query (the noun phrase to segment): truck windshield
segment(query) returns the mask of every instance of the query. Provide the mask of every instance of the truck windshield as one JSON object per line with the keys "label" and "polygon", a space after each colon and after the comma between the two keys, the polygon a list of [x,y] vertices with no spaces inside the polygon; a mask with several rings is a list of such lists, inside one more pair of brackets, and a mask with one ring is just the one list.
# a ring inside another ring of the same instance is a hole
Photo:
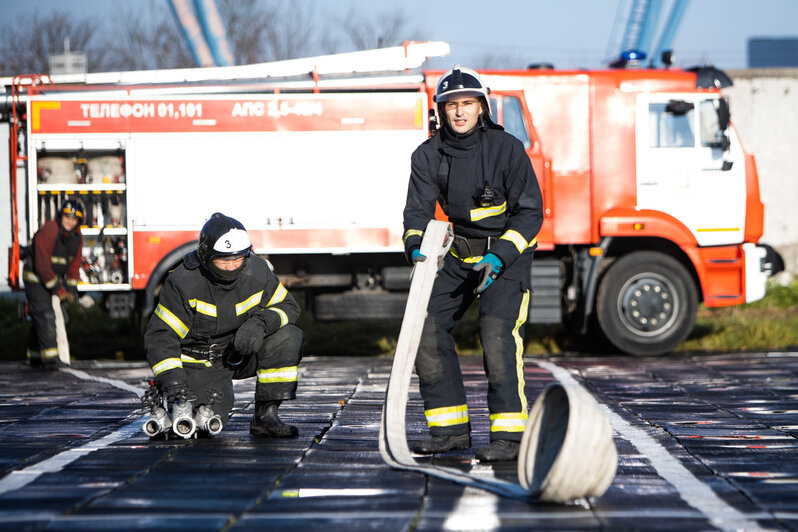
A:
{"label": "truck windshield", "polygon": [[522,107],[519,98],[508,96],[503,99],[503,126],[507,132],[519,139],[524,145],[525,149],[529,149],[531,145],[531,140],[524,121]]}
{"label": "truck windshield", "polygon": [[694,110],[690,109],[683,113],[677,114],[667,111],[668,103],[650,103],[649,108],[649,147],[695,147],[694,121]]}

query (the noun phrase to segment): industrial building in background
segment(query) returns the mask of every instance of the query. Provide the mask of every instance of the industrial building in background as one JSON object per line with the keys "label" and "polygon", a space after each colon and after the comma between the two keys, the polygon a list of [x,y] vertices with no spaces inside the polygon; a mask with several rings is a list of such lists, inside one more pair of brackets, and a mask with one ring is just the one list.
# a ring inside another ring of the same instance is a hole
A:
{"label": "industrial building in background", "polygon": [[49,61],[49,73],[52,75],[77,74],[85,74],[88,70],[86,54],[81,52],[74,52],[70,50],[69,38],[64,38],[64,50],[62,54],[51,54]]}
{"label": "industrial building in background", "polygon": [[753,38],[748,40],[748,68],[775,68],[798,67],[798,38]]}

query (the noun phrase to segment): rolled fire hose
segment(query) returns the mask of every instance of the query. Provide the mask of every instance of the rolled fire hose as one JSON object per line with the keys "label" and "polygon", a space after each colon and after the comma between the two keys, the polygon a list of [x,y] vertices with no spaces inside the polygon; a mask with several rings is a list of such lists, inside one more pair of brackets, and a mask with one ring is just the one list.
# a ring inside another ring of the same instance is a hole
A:
{"label": "rolled fire hose", "polygon": [[453,234],[449,223],[432,220],[426,228],[420,250],[428,259],[415,265],[406,309],[400,331],[384,404],[380,430],[379,449],[383,459],[390,467],[418,472],[517,499],[535,501],[567,502],[579,498],[601,496],[611,484],[617,465],[617,455],[608,418],[590,394],[578,385],[550,384],[540,395],[533,406],[521,441],[518,462],[519,484],[492,478],[479,477],[454,468],[417,463],[408,447],[406,429],[406,410],[409,388],[428,303],[439,264],[451,246]]}

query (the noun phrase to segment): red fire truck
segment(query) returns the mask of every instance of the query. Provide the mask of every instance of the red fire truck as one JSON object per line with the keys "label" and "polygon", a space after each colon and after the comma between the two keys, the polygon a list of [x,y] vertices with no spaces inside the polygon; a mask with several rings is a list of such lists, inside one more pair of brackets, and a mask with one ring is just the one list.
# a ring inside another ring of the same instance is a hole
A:
{"label": "red fire truck", "polygon": [[[430,133],[429,113],[439,71],[419,70],[426,58],[447,53],[446,43],[409,43],[401,47],[248,66],[48,77],[30,76],[2,80],[6,90],[1,109],[9,128],[12,219],[9,282],[19,288],[19,250],[65,198],[80,198],[87,208],[81,290],[101,292],[115,311],[151,312],[164,277],[196,243],[199,227],[216,210],[240,219],[249,230],[256,252],[267,257],[289,290],[304,290],[316,319],[390,319],[402,317],[410,273],[402,252],[402,217],[411,153]],[[551,69],[484,72],[496,120],[524,143],[544,194],[545,214],[532,274],[531,322],[564,323],[576,333],[599,331],[619,350],[636,355],[663,354],[681,343],[693,328],[699,302],[711,307],[741,304],[763,297],[773,250],[759,242],[764,224],[754,157],[745,153],[729,120],[728,106],[710,71],[619,69],[599,71],[562,71]]]}

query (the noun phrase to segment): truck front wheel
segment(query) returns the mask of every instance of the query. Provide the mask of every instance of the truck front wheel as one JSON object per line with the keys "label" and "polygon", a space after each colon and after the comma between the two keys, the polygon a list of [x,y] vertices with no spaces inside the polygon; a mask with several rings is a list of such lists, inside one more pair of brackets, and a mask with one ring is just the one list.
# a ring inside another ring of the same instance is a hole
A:
{"label": "truck front wheel", "polygon": [[671,351],[687,338],[695,323],[697,308],[697,291],[691,276],[683,265],[673,258],[660,252],[644,251],[628,254],[618,259],[609,267],[601,280],[597,295],[596,312],[599,326],[609,342],[622,351],[637,356],[659,355]]}

